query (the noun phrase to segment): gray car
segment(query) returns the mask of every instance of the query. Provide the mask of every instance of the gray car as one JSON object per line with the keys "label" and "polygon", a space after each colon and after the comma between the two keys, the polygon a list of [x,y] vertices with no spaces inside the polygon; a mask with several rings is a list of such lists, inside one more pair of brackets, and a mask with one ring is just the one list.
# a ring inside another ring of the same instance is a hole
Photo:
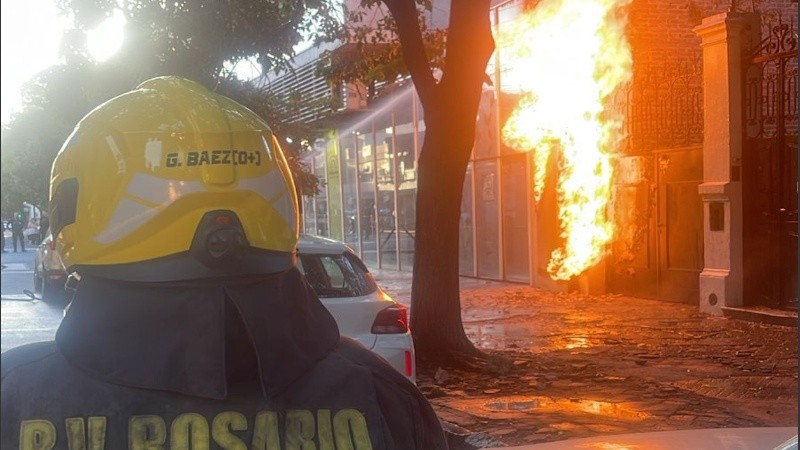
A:
{"label": "gray car", "polygon": [[47,302],[63,302],[65,298],[65,285],[67,278],[67,273],[63,263],[57,250],[52,235],[48,234],[46,238],[40,243],[36,249],[34,260],[34,289],[37,293],[41,293],[42,299]]}

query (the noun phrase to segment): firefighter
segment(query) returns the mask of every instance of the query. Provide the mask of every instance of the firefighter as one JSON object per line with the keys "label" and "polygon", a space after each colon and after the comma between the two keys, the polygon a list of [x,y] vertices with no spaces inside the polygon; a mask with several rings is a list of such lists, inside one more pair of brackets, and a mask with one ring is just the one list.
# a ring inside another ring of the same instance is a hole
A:
{"label": "firefighter", "polygon": [[251,111],[186,79],[160,76],[100,106],[82,119],[56,157],[51,175],[50,226],[67,269],[81,274],[81,281],[53,341],[19,347],[2,354],[1,449],[160,449],[205,448],[283,450],[446,449],[444,434],[434,411],[415,386],[380,358],[353,341],[340,337],[336,324],[295,266],[298,219],[296,192],[285,158],[269,127]]}

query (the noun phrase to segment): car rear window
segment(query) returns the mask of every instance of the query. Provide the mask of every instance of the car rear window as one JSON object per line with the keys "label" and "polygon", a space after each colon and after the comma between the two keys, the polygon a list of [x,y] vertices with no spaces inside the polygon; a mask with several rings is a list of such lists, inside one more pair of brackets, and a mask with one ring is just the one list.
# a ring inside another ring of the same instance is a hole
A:
{"label": "car rear window", "polygon": [[326,254],[298,254],[298,266],[305,275],[309,283],[320,298],[355,297],[369,294],[377,290],[376,283],[364,264],[354,255],[350,253],[345,253],[336,255]]}

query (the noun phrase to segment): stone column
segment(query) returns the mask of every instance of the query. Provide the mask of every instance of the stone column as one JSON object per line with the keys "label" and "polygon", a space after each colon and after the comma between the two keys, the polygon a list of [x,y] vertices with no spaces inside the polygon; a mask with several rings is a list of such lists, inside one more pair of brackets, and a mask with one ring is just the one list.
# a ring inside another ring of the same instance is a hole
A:
{"label": "stone column", "polygon": [[702,312],[721,316],[723,307],[741,306],[743,301],[743,245],[741,168],[743,137],[743,76],[744,52],[752,41],[750,33],[759,33],[759,21],[757,14],[728,12],[706,18],[693,31],[702,39],[704,111],[703,176],[699,191],[704,207],[704,268],[700,275],[699,284],[700,297],[699,304]]}

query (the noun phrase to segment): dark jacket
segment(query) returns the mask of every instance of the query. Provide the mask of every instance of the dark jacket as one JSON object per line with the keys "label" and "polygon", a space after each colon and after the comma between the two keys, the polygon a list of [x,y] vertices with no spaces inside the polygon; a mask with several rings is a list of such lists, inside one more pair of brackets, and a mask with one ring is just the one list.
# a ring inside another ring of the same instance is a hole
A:
{"label": "dark jacket", "polygon": [[22,233],[25,227],[24,219],[18,217],[14,217],[11,224],[12,232],[16,234]]}
{"label": "dark jacket", "polygon": [[[280,450],[285,449],[366,449],[427,450],[446,449],[443,433],[433,410],[415,386],[378,356],[351,340],[339,338],[335,323],[296,269],[276,277],[191,287],[165,283],[155,287],[115,283],[84,277],[68,313],[58,331],[55,341],[15,348],[2,355],[2,408],[0,436],[2,449],[50,448],[59,449],[112,449],[191,448],[207,448]],[[225,301],[231,301],[242,315],[258,359],[258,376],[248,381],[232,382],[226,379],[224,333]]]}

